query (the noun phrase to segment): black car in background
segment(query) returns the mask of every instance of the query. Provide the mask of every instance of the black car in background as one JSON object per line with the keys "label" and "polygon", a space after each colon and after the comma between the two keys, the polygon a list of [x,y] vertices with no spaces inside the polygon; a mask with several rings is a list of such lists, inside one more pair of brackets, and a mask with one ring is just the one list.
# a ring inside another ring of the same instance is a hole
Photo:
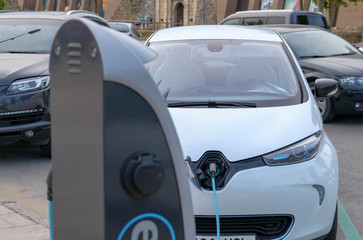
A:
{"label": "black car in background", "polygon": [[40,147],[42,155],[46,156],[50,156],[51,151],[50,142],[50,125],[51,127],[49,88],[51,78],[49,75],[49,59],[51,46],[55,35],[62,24],[67,20],[80,17],[89,19],[108,27],[107,23],[104,19],[93,13],[85,11],[53,12],[7,12],[0,14],[0,145],[6,145],[21,140],[29,142]]}
{"label": "black car in background", "polygon": [[324,122],[330,121],[338,114],[350,115],[353,114],[363,114],[363,54],[353,45],[331,32],[321,28],[311,26],[297,25],[284,25],[274,26],[264,25],[264,27],[268,27],[273,29],[280,34],[292,49],[303,71],[306,78],[310,85],[313,92],[315,91],[313,82],[318,78],[328,78],[335,79],[339,85],[339,89],[337,93],[330,98],[322,99],[317,99],[319,108],[321,112]]}

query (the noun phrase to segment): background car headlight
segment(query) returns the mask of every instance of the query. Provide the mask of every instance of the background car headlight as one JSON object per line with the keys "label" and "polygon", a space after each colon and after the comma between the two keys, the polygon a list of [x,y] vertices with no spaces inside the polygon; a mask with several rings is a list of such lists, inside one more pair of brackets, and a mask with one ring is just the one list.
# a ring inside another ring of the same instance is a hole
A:
{"label": "background car headlight", "polygon": [[266,164],[272,166],[292,164],[306,161],[311,159],[315,157],[318,152],[322,134],[320,131],[297,143],[263,156],[263,158]]}
{"label": "background car headlight", "polygon": [[363,86],[363,77],[347,77],[339,79],[341,84],[341,85],[352,86]]}
{"label": "background car headlight", "polygon": [[11,84],[6,93],[8,95],[21,93],[39,90],[43,89],[49,86],[50,77],[48,76],[43,76],[41,77],[37,77],[24,79],[15,81]]}

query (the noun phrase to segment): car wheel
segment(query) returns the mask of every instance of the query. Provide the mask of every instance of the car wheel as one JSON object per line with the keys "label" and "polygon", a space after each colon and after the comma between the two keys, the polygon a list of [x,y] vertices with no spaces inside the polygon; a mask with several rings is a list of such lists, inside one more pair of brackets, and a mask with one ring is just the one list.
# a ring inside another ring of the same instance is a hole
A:
{"label": "car wheel", "polygon": [[41,155],[45,157],[51,157],[51,143],[49,142],[48,144],[44,145],[40,145]]}
{"label": "car wheel", "polygon": [[[317,102],[322,118],[324,122],[328,122],[332,120],[335,116],[336,115],[335,113],[333,104],[331,98],[324,98],[318,101]],[[312,92],[315,97],[316,97],[315,84],[314,82],[310,82],[309,85]]]}
{"label": "car wheel", "polygon": [[325,240],[336,240],[337,232],[337,228],[338,222],[337,218],[338,212],[336,207],[335,217],[334,218],[333,224],[331,230],[328,234],[324,239]]}

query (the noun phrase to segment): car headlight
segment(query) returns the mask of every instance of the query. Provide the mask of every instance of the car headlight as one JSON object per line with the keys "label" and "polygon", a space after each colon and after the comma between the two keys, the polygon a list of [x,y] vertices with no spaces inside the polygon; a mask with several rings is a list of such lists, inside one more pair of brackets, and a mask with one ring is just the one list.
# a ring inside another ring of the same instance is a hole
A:
{"label": "car headlight", "polygon": [[350,86],[363,86],[363,77],[346,77],[339,79],[341,84],[341,85]]}
{"label": "car headlight", "polygon": [[307,161],[315,157],[318,152],[322,134],[321,131],[319,131],[307,138],[299,142],[284,148],[268,154],[264,155],[263,158],[266,164],[270,166],[274,166],[292,164],[298,163],[302,162]]}
{"label": "car headlight", "polygon": [[28,79],[17,80],[12,83],[8,89],[6,93],[8,95],[16,94],[33,91],[40,90],[45,88],[49,86],[50,78],[49,76],[41,76],[43,77],[26,78]]}

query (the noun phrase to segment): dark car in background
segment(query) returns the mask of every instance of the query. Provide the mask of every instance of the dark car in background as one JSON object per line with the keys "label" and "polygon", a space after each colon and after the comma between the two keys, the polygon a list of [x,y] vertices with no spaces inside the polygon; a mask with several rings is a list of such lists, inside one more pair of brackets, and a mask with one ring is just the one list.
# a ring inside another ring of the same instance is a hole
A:
{"label": "dark car in background", "polygon": [[338,114],[350,115],[353,114],[363,114],[363,55],[356,47],[345,40],[329,31],[317,27],[292,25],[266,26],[271,28],[280,34],[292,49],[303,71],[306,78],[310,85],[313,92],[315,92],[313,81],[319,78],[328,78],[335,79],[339,85],[339,89],[336,94],[329,98],[321,99],[317,98],[319,108],[321,112],[324,121],[327,122],[331,120]]}
{"label": "dark car in background", "polygon": [[23,140],[35,145],[39,145],[43,156],[50,156],[51,151],[50,138],[50,126],[51,126],[49,89],[51,78],[49,75],[49,55],[54,37],[61,25],[67,20],[80,17],[89,19],[103,25],[108,26],[107,22],[104,19],[93,13],[85,11],[53,12],[30,12],[7,12],[0,14],[0,145],[6,145],[18,141]]}
{"label": "dark car in background", "polygon": [[135,25],[133,23],[117,22],[113,22],[109,21],[108,23],[110,27],[111,28],[122,33],[131,37],[137,40],[141,40],[139,38],[140,36],[137,30]]}

